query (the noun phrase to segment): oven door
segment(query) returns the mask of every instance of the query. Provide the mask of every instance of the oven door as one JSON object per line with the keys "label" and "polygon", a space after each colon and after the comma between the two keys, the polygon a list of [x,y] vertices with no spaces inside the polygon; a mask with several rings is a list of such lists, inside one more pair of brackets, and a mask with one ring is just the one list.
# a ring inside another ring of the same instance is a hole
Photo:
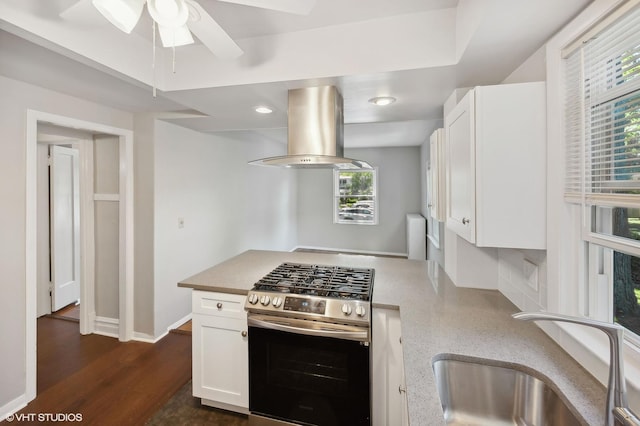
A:
{"label": "oven door", "polygon": [[250,410],[252,414],[289,422],[314,425],[370,425],[370,397],[368,329],[363,327],[327,324],[314,321],[251,314],[248,319],[249,327],[249,354]]}

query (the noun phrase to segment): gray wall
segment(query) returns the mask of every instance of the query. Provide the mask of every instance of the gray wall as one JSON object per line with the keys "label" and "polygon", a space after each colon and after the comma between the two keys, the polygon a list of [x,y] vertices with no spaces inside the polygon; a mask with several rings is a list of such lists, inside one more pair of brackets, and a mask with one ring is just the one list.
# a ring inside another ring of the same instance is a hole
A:
{"label": "gray wall", "polygon": [[135,118],[134,137],[134,254],[135,261],[134,268],[134,331],[149,336],[154,335],[154,174],[154,158],[155,154],[154,141],[154,131],[155,121],[152,115],[146,114],[137,114]]}
{"label": "gray wall", "polygon": [[[95,301],[96,315],[100,317],[119,319],[119,263],[120,248],[119,243],[120,209],[120,201],[95,201],[94,205],[95,209]],[[95,136],[94,141],[94,192],[98,194],[119,194],[120,161],[119,138],[112,136]]]}
{"label": "gray wall", "polygon": [[420,147],[345,149],[345,156],[366,161],[378,168],[378,196],[379,224],[373,225],[333,224],[333,171],[325,169],[313,170],[298,170],[298,246],[398,254],[406,254],[406,213],[420,213],[421,198],[420,161]]}

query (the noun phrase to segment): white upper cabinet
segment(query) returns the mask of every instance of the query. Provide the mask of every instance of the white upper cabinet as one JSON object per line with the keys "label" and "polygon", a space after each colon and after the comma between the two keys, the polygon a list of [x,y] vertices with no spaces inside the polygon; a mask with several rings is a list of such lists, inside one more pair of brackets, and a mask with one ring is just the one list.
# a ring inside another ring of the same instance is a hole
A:
{"label": "white upper cabinet", "polygon": [[546,117],[545,84],[541,82],[529,83],[477,87],[469,91],[445,117],[446,226],[465,240],[482,247],[492,247],[546,249]]}
{"label": "white upper cabinet", "polygon": [[446,203],[445,172],[444,155],[445,151],[444,138],[444,129],[440,128],[433,132],[430,138],[430,163],[429,172],[428,204],[430,216],[437,221],[441,222],[445,221],[446,215]]}

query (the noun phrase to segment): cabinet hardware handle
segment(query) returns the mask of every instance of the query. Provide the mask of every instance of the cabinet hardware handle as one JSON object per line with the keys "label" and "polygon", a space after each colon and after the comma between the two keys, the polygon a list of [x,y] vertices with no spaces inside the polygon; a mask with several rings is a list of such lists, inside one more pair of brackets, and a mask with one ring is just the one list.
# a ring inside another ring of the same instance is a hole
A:
{"label": "cabinet hardware handle", "polygon": [[469,223],[470,221],[470,219],[466,218],[462,218],[462,224],[465,225]]}
{"label": "cabinet hardware handle", "polygon": [[218,302],[217,305],[217,309],[220,309],[218,310],[222,309],[223,305],[221,302]]}
{"label": "cabinet hardware handle", "polygon": [[241,336],[243,337],[247,337],[247,331],[242,330],[244,331],[241,332]]}
{"label": "cabinet hardware handle", "polygon": [[398,390],[401,395],[404,392],[406,392],[406,389],[401,385],[399,385]]}

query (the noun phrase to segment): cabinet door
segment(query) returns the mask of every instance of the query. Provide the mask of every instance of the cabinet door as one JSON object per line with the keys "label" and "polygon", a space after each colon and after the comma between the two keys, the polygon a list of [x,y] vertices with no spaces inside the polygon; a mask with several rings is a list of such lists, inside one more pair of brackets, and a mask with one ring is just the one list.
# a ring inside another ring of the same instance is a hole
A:
{"label": "cabinet door", "polygon": [[454,232],[471,243],[475,243],[475,162],[474,93],[471,89],[451,111],[445,119],[446,169],[447,206],[446,213],[446,225]]}
{"label": "cabinet door", "polygon": [[394,426],[404,424],[404,419],[407,415],[406,410],[406,395],[404,381],[403,357],[401,343],[401,331],[399,311],[386,309],[374,309],[372,313],[372,394],[372,426]]}
{"label": "cabinet door", "polygon": [[246,320],[194,314],[193,319],[193,396],[239,407],[248,408],[248,340],[246,336],[247,326]]}

